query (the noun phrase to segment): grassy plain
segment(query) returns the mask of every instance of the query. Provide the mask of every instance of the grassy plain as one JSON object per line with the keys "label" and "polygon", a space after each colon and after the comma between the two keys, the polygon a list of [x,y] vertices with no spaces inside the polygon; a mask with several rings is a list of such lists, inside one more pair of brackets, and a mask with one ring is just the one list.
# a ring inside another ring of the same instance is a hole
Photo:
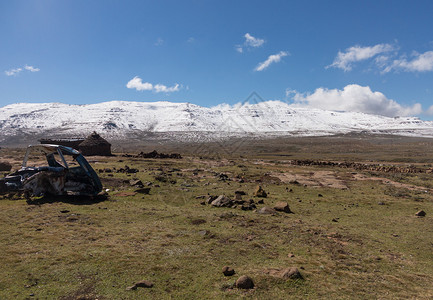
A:
{"label": "grassy plain", "polygon": [[[133,154],[143,151],[180,152],[183,159],[146,159],[123,157],[118,153],[113,157],[87,157],[95,169],[112,169],[111,173],[99,173],[110,197],[104,201],[92,201],[80,199],[50,198],[31,204],[18,197],[0,199],[0,299],[234,299],[242,297],[256,299],[378,299],[431,299],[433,295],[433,174],[416,174],[373,172],[334,167],[291,165],[290,159],[305,159],[380,163],[385,165],[416,166],[421,169],[430,169],[433,162],[433,141],[429,139],[390,137],[341,136],[325,138],[254,140],[234,140],[225,143],[145,145],[121,148]],[[235,208],[219,208],[201,204],[209,194],[234,197],[237,190],[245,191],[244,200],[253,199],[258,208],[274,205],[278,201],[287,201],[294,214],[262,215],[253,210]],[[267,275],[269,269],[282,269],[297,266],[305,279],[287,280]],[[17,169],[23,154],[23,149],[2,148],[0,160],[9,160]],[[249,275],[256,282],[253,290],[231,289],[231,285],[241,275]],[[135,188],[128,183],[132,179],[140,179],[145,185],[150,182],[150,194],[134,193]],[[257,204],[259,198],[252,196],[256,185],[261,185],[269,195],[262,204]],[[125,288],[143,279],[151,281],[155,287],[130,290]],[[229,265],[236,270],[235,276],[225,277],[220,269]],[[114,172],[126,165],[140,171],[134,174]],[[419,209],[428,213],[425,217],[414,216]],[[220,174],[227,175],[228,180],[222,180]]]}

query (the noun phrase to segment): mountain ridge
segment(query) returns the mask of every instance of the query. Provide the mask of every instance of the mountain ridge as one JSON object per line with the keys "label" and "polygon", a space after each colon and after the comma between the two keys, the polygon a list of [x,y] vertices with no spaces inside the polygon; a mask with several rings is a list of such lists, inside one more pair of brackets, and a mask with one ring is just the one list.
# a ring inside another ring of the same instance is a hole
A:
{"label": "mountain ridge", "polygon": [[251,135],[256,136],[267,135],[310,136],[315,135],[319,136],[353,132],[379,133],[433,137],[433,121],[423,121],[415,117],[397,117],[393,118],[356,112],[340,112],[292,106],[284,102],[272,100],[253,104],[248,103],[231,105],[223,104],[212,107],[204,107],[190,103],[177,103],[165,101],[151,102],[119,101],[113,101],[90,104],[77,105],[58,103],[20,103],[8,105],[0,108],[0,142],[6,138],[21,134],[36,134],[41,135],[45,133],[56,136],[83,136],[92,131],[96,131],[106,136],[127,139],[132,136],[147,133],[195,133],[194,136],[207,135],[213,135],[219,138],[234,136]]}

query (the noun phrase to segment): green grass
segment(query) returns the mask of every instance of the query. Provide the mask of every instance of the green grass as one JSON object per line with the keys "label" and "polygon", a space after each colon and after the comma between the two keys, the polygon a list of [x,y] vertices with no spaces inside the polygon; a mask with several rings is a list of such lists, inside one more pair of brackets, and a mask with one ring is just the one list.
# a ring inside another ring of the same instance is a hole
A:
{"label": "green grass", "polygon": [[[24,200],[0,199],[0,252],[2,256],[0,274],[0,299],[233,299],[242,297],[256,299],[318,298],[359,299],[403,299],[412,298],[427,299],[433,297],[433,218],[433,197],[429,194],[393,188],[376,181],[353,181],[350,175],[351,170],[329,169],[345,180],[348,190],[321,188],[284,183],[265,176],[272,172],[291,172],[305,175],[325,168],[309,167],[293,167],[280,163],[277,156],[264,161],[269,164],[258,164],[252,159],[235,158],[225,161],[185,158],[181,160],[158,160],[113,157],[90,159],[95,169],[129,166],[141,170],[136,174],[112,173],[114,178],[125,180],[135,178],[152,183],[150,195],[116,196],[118,192],[135,190],[127,184],[108,186],[110,198],[104,202],[79,204],[62,200],[29,206]],[[209,194],[234,196],[235,190],[243,190],[249,194],[244,199],[260,200],[251,194],[258,183],[270,194],[259,207],[272,206],[278,201],[287,201],[295,214],[260,215],[255,212],[229,208],[215,208],[208,205],[201,205],[196,196]],[[271,268],[293,267],[299,268],[306,280],[284,280],[266,275],[265,271]],[[250,275],[257,287],[251,291],[226,288],[241,275]],[[146,278],[155,284],[153,288],[127,291],[126,287]],[[426,179],[416,180],[403,174],[399,180],[421,185],[430,182]],[[220,269],[227,264],[236,270],[234,277],[224,277]],[[214,172],[227,174],[232,181],[222,181],[215,177]],[[168,179],[167,183],[156,181],[154,177],[163,172]],[[424,209],[428,215],[423,218],[415,217],[415,211]],[[237,181],[236,177],[244,177],[243,183]],[[100,173],[100,177],[107,178],[107,173]]]}

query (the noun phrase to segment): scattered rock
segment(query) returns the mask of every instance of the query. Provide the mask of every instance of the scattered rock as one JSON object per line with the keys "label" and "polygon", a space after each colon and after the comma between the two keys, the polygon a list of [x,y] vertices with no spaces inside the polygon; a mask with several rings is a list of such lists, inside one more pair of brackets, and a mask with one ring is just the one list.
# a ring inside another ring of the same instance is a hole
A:
{"label": "scattered rock", "polygon": [[262,199],[260,199],[260,201],[259,199],[257,203],[260,204],[264,204],[264,200]]}
{"label": "scattered rock", "polygon": [[125,191],[127,192],[120,192],[115,194],[114,196],[125,197],[131,196],[135,196],[136,194],[136,192],[131,192]]}
{"label": "scattered rock", "polygon": [[151,189],[150,187],[143,187],[135,190],[136,193],[145,194],[149,194]]}
{"label": "scattered rock", "polygon": [[233,200],[232,200],[224,195],[221,195],[216,198],[216,199],[211,202],[211,205],[217,207],[230,207],[234,204]]}
{"label": "scattered rock", "polygon": [[10,163],[6,162],[0,162],[0,171],[10,171],[12,169],[12,165]]}
{"label": "scattered rock", "polygon": [[215,238],[215,234],[214,234],[207,230],[200,230],[202,231],[198,231],[198,233],[199,235],[204,237],[205,238]]}
{"label": "scattered rock", "polygon": [[104,190],[100,192],[96,195],[99,197],[108,197],[108,193],[107,190]]}
{"label": "scattered rock", "polygon": [[264,273],[268,274],[271,276],[282,279],[286,280],[291,279],[303,279],[303,277],[298,268],[294,267],[289,267],[291,268],[281,269],[269,269],[264,271]]}
{"label": "scattered rock", "polygon": [[262,214],[269,214],[274,215],[276,214],[276,210],[270,207],[264,206],[266,207],[263,207],[257,211],[257,213]]}
{"label": "scattered rock", "polygon": [[249,277],[245,275],[243,275],[237,279],[236,284],[235,284],[237,288],[244,289],[250,289],[254,288],[254,284],[253,280]]}
{"label": "scattered rock", "polygon": [[228,266],[226,266],[222,268],[222,272],[224,275],[225,276],[231,276],[235,274],[235,273],[234,269]]}
{"label": "scattered rock", "polygon": [[154,177],[155,179],[156,180],[162,182],[167,182],[167,177],[163,174],[159,174],[161,175],[158,175]]}
{"label": "scattered rock", "polygon": [[421,211],[418,211],[415,215],[419,217],[423,217],[427,215],[426,214],[423,210],[419,210]]}
{"label": "scattered rock", "polygon": [[194,219],[190,220],[190,223],[193,225],[198,225],[206,223],[207,221],[203,219]]}
{"label": "scattered rock", "polygon": [[211,204],[214,200],[218,198],[218,196],[209,196],[207,200],[205,201],[207,204]]}
{"label": "scattered rock", "polygon": [[143,280],[134,284],[133,286],[127,287],[127,290],[135,290],[139,287],[146,288],[151,288],[155,285],[153,283],[147,280]]}
{"label": "scattered rock", "polygon": [[292,268],[288,268],[281,271],[281,278],[286,279],[303,279],[303,277],[299,270],[295,267],[290,267]]}
{"label": "scattered rock", "polygon": [[119,173],[135,173],[139,172],[139,170],[134,168],[131,168],[127,165],[124,166],[126,167],[118,169],[116,172]]}
{"label": "scattered rock", "polygon": [[290,258],[294,257],[296,256],[292,253],[289,253],[288,256]]}
{"label": "scattered rock", "polygon": [[142,187],[144,186],[141,180],[135,179],[135,180],[133,179],[129,181],[129,183],[131,186]]}
{"label": "scattered rock", "polygon": [[385,205],[385,203],[381,201],[377,203],[379,204],[377,205]]}
{"label": "scattered rock", "polygon": [[280,201],[275,204],[274,209],[277,211],[281,211],[287,213],[293,213],[290,209],[290,208],[287,202],[281,201]]}
{"label": "scattered rock", "polygon": [[319,197],[323,197],[323,195],[319,193],[318,196]]}
{"label": "scattered rock", "polygon": [[235,193],[235,200],[242,200],[242,195],[240,194]]}
{"label": "scattered rock", "polygon": [[251,210],[256,209],[256,204],[255,206],[254,202],[252,203],[246,203],[242,204],[241,209],[244,210]]}
{"label": "scattered rock", "polygon": [[218,177],[220,181],[225,181],[229,179],[228,175],[227,175],[223,173],[217,173],[216,175],[217,179]]}
{"label": "scattered rock", "polygon": [[244,191],[240,190],[236,190],[238,191],[235,191],[235,194],[243,195],[247,195]]}
{"label": "scattered rock", "polygon": [[268,197],[267,196],[267,194],[261,186],[257,186],[254,193],[254,196],[264,198]]}
{"label": "scattered rock", "polygon": [[168,158],[173,159],[180,159],[183,157],[178,153],[170,153],[172,154],[158,153],[155,149],[154,151],[147,153],[141,152],[137,155],[132,157],[143,158],[153,158],[164,159]]}

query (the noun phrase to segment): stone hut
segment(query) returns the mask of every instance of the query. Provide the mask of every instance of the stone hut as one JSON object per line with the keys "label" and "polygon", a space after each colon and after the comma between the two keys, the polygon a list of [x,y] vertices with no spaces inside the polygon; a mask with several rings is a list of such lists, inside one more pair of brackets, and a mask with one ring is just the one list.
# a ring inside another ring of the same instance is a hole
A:
{"label": "stone hut", "polygon": [[78,149],[83,155],[88,156],[96,155],[105,156],[110,156],[112,155],[111,150],[111,144],[109,143],[98,134],[94,132],[89,136],[84,140],[84,141],[79,144]]}

